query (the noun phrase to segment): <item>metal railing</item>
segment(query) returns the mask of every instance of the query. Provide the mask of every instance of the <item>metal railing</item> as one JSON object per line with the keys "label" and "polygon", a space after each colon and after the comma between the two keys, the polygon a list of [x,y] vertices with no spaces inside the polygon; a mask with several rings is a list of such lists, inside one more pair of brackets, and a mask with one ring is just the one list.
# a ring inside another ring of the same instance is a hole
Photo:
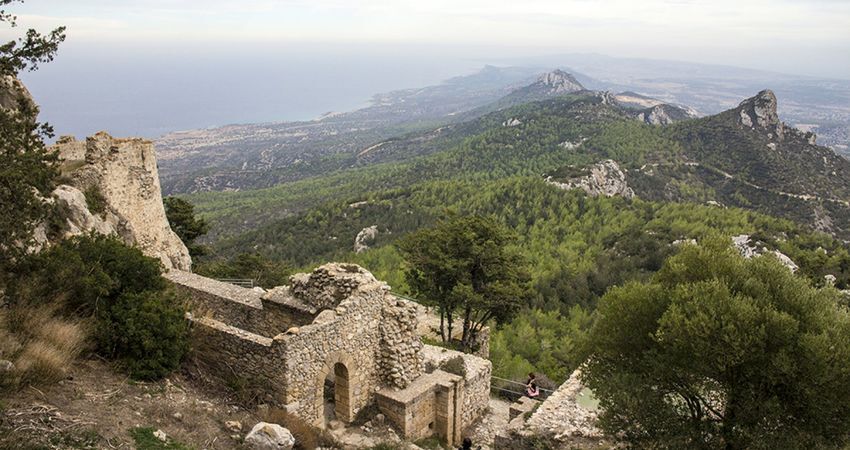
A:
{"label": "metal railing", "polygon": [[231,284],[245,288],[252,289],[255,285],[253,279],[246,279],[226,278],[216,279],[218,281]]}
{"label": "metal railing", "polygon": [[[496,390],[501,392],[513,394],[519,397],[526,396],[526,384],[519,382],[511,380],[493,376],[491,376],[491,390]],[[508,383],[514,385],[522,386],[524,390],[520,391],[516,391],[493,386],[492,380],[497,380]],[[546,398],[554,392],[554,390],[546,389],[542,388],[538,386],[538,389],[541,393],[540,398]],[[545,395],[541,394],[545,393]]]}

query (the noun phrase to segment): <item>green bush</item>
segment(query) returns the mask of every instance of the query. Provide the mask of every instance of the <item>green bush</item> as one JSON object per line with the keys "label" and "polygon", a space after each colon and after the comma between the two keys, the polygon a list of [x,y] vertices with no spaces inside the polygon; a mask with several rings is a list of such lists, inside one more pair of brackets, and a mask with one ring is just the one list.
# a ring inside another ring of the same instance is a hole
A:
{"label": "green bush", "polygon": [[174,293],[166,290],[166,284],[161,275],[161,265],[158,260],[145,256],[139,249],[126,246],[114,237],[99,235],[86,235],[67,240],[38,255],[31,256],[20,263],[7,291],[12,307],[16,310],[55,308],[58,314],[85,319],[94,318],[93,337],[100,355],[118,360],[134,378],[151,379],[163,376],[176,367],[185,355],[188,344],[188,326],[184,317],[185,309]]}
{"label": "green bush", "polygon": [[92,214],[102,214],[106,212],[107,202],[99,186],[97,185],[93,185],[84,191],[84,194],[87,206],[89,210]]}
{"label": "green bush", "polygon": [[188,323],[184,318],[185,310],[181,303],[171,291],[144,291],[139,293],[125,292],[112,304],[98,313],[96,337],[100,351],[117,360],[126,368],[133,378],[146,380],[161,378],[178,367],[188,349]]}

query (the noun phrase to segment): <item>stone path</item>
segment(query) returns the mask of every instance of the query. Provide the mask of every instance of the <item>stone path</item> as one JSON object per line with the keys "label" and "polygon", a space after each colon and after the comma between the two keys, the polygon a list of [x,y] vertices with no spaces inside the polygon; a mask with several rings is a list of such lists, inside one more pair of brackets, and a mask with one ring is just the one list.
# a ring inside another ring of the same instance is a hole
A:
{"label": "stone path", "polygon": [[508,423],[510,402],[501,399],[491,398],[489,403],[490,409],[469,431],[468,435],[473,441],[473,448],[480,446],[482,450],[491,450],[493,446],[494,438],[497,432],[506,428]]}

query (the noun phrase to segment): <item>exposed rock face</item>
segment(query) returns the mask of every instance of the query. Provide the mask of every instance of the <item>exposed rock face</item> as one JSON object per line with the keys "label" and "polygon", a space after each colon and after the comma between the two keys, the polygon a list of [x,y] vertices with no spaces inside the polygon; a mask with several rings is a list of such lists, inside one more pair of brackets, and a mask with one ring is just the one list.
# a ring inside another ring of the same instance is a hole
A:
{"label": "exposed rock face", "polygon": [[753,242],[749,235],[739,235],[732,238],[733,243],[736,249],[746,258],[751,258],[769,253],[771,253],[785,266],[792,272],[796,272],[799,268],[788,256],[776,250],[772,251],[767,250],[764,246],[758,245],[758,242]]}
{"label": "exposed rock face", "polygon": [[538,79],[536,84],[538,84],[548,89],[550,93],[559,94],[563,94],[581,91],[585,88],[570,74],[559,69],[541,75]]}
{"label": "exposed rock face", "polygon": [[512,118],[502,123],[503,128],[504,127],[513,127],[518,126],[522,124],[522,121],[517,118]]}
{"label": "exposed rock face", "polygon": [[29,102],[33,107],[35,104],[33,98],[23,83],[15,77],[9,76],[0,77],[0,108],[7,110],[17,110],[19,107],[19,102],[22,98],[25,102]]}
{"label": "exposed rock face", "polygon": [[603,195],[607,197],[620,196],[627,198],[633,198],[635,194],[633,190],[628,186],[624,173],[616,162],[612,160],[604,160],[588,168],[589,174],[585,176],[571,179],[564,182],[553,181],[551,177],[547,177],[547,182],[565,190],[578,189],[582,189],[591,196],[598,196]]}
{"label": "exposed rock face", "polygon": [[[191,270],[191,259],[185,246],[169,226],[162,201],[155,152],[151,142],[143,139],[116,139],[102,132],[86,139],[85,145],[72,138],[61,138],[52,149],[57,150],[67,166],[80,165],[70,175],[72,185],[61,185],[53,193],[56,200],[65,211],[68,223],[68,229],[65,237],[91,232],[118,235],[126,244],[137,246],[147,255],[161,260],[167,269]],[[99,214],[92,213],[87,205],[84,193],[89,190],[99,191],[105,201],[105,210]]]}
{"label": "exposed rock face", "polygon": [[378,230],[376,225],[375,225],[362,229],[357,235],[354,244],[354,249],[355,253],[362,253],[370,248],[368,244],[374,241],[378,234]]}
{"label": "exposed rock face", "polygon": [[778,102],[774,93],[770,90],[763,90],[754,97],[745,100],[738,106],[737,110],[740,118],[739,123],[742,127],[748,128],[765,130],[774,135],[779,141],[784,138],[786,127],[779,119],[778,112]]}
{"label": "exposed rock face", "polygon": [[665,104],[659,104],[641,111],[636,115],[636,119],[645,123],[653,125],[668,125],[677,122],[696,117],[691,111],[673,105]]}
{"label": "exposed rock face", "polygon": [[252,429],[245,438],[245,443],[251,448],[257,450],[291,450],[295,444],[294,438],[289,430],[277,424],[262,422],[258,422]]}

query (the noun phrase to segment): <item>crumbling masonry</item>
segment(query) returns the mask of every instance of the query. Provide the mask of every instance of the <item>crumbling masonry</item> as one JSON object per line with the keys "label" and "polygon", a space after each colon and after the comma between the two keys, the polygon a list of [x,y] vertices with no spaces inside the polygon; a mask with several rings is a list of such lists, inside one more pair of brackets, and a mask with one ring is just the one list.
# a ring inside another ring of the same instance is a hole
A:
{"label": "crumbling masonry", "polygon": [[332,263],[308,273],[291,276],[291,284],[265,292],[242,288],[186,272],[172,270],[164,276],[189,295],[196,354],[223,374],[247,381],[267,394],[268,401],[282,406],[307,421],[321,427],[326,425],[324,389],[326,378],[334,380],[334,417],[343,422],[351,422],[357,413],[370,404],[377,404],[387,418],[409,438],[438,436],[455,445],[464,430],[487,409],[491,368],[490,361],[471,355],[462,355],[467,369],[464,377],[437,370],[425,374],[425,367],[438,367],[440,360],[462,354],[424,345],[418,334],[417,304],[391,295],[389,287],[358,266]]}

